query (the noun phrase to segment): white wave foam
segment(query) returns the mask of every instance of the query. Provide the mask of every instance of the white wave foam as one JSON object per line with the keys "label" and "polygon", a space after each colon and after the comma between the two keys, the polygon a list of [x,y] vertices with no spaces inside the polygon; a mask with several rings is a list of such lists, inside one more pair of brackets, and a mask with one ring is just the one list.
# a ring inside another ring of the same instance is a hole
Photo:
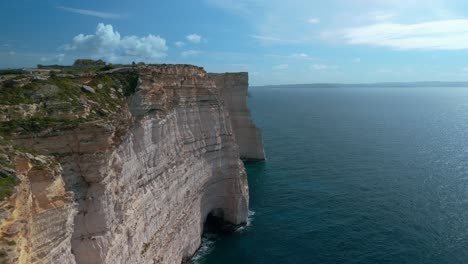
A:
{"label": "white wave foam", "polygon": [[211,253],[214,248],[214,245],[217,238],[217,234],[205,234],[202,238],[202,242],[200,248],[197,252],[192,258],[191,263],[194,264],[200,264],[204,258],[206,256],[210,253]]}
{"label": "white wave foam", "polygon": [[235,231],[238,232],[242,232],[252,225],[252,223],[254,218],[255,212],[249,210],[248,215],[247,221],[246,225],[241,226],[236,229]]}

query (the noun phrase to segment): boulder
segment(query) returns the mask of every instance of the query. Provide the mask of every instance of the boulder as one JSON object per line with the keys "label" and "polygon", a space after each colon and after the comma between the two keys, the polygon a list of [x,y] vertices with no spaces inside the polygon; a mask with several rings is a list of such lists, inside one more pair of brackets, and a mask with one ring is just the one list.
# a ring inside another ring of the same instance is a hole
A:
{"label": "boulder", "polygon": [[85,92],[90,93],[94,93],[92,94],[96,93],[95,89],[89,86],[85,85],[84,85],[80,88]]}

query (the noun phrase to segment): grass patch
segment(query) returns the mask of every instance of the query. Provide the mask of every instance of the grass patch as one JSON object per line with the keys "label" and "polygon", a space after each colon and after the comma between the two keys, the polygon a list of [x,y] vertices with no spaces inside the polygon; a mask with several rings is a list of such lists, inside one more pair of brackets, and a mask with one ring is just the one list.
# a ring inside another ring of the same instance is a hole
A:
{"label": "grass patch", "polygon": [[28,104],[35,103],[31,95],[36,89],[35,83],[31,83],[23,87],[15,87],[12,83],[14,81],[9,81],[2,86],[4,87],[0,87],[0,100],[1,104],[6,105]]}
{"label": "grass patch", "polygon": [[4,135],[8,135],[15,132],[26,133],[38,133],[48,128],[63,129],[73,128],[86,121],[85,119],[56,119],[46,117],[42,118],[34,118],[23,120],[13,120],[5,122],[0,122],[0,134]]}
{"label": "grass patch", "polygon": [[0,176],[0,201],[2,201],[13,194],[14,189],[18,182],[18,180],[15,175],[10,175],[8,176]]}
{"label": "grass patch", "polygon": [[0,70],[0,75],[2,75],[23,74],[23,70],[21,69],[3,69],[5,70]]}

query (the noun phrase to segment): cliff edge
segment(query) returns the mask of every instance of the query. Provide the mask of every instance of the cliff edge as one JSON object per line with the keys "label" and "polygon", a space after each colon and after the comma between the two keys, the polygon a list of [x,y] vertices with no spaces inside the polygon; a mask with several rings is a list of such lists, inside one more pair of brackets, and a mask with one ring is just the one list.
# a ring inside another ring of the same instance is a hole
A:
{"label": "cliff edge", "polygon": [[254,161],[265,160],[265,156],[262,138],[259,130],[252,121],[248,107],[246,98],[248,97],[248,72],[239,73],[209,74],[215,80],[216,86],[220,89],[225,105],[228,109],[230,115],[234,133],[239,147],[240,157],[244,160],[252,160]]}
{"label": "cliff edge", "polygon": [[240,158],[264,159],[259,131],[252,125],[246,104],[248,74],[209,75],[202,68],[188,65],[139,65],[95,70],[71,69],[30,71],[26,74],[12,74],[0,77],[0,236],[0,262],[15,263],[182,263],[191,257],[200,246],[204,223],[210,214],[235,225],[245,223],[248,215],[248,189],[246,173]]}

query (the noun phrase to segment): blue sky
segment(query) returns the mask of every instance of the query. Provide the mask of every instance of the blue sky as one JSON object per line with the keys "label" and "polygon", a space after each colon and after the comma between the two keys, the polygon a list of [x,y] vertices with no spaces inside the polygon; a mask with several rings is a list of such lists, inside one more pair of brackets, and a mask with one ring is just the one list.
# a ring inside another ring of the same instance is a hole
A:
{"label": "blue sky", "polygon": [[468,81],[468,5],[466,1],[448,0],[334,0],[322,1],[298,0],[175,0],[168,1],[148,0],[135,1],[125,0],[83,0],[79,1],[63,0],[5,0],[0,3],[0,19],[3,25],[0,37],[0,68],[9,68],[31,66],[38,64],[70,64],[77,58],[101,58],[113,63],[139,61],[155,63],[185,63],[199,65],[212,72],[239,71],[249,71],[252,85],[327,82],[354,83],[358,82],[415,81],[437,80],[444,81]]}

